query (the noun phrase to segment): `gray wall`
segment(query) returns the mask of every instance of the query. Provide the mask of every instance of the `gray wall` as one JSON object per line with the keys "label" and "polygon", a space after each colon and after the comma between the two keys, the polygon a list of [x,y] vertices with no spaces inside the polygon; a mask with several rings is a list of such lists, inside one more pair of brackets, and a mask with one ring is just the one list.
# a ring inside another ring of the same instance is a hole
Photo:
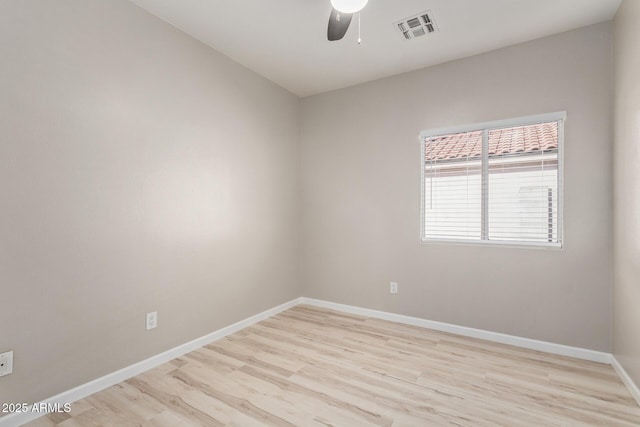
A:
{"label": "gray wall", "polygon": [[615,17],[614,51],[615,87],[614,198],[614,238],[613,351],[615,356],[635,382],[640,386],[640,175],[640,53],[639,49],[640,31],[640,2],[636,0],[625,0]]}
{"label": "gray wall", "polygon": [[[602,351],[610,351],[611,303],[612,162],[611,85],[611,23],[605,23],[430,68],[302,100],[301,177],[301,281],[305,296]],[[420,148],[417,136],[420,130],[558,111],[567,110],[565,157],[565,247],[563,251],[419,243]],[[399,295],[389,295],[390,280],[399,282]]]}
{"label": "gray wall", "polygon": [[[298,98],[123,0],[4,0],[0,2],[0,284],[0,351],[15,350],[14,374],[0,379],[0,402],[27,402],[43,399],[299,296],[298,283],[297,183]],[[159,310],[159,329],[144,332],[145,312]]]}

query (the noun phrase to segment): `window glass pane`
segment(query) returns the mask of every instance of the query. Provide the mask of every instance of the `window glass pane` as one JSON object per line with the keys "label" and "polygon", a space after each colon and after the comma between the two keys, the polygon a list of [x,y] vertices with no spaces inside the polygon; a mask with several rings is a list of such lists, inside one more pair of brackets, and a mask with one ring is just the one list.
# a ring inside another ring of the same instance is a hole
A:
{"label": "window glass pane", "polygon": [[557,122],[539,124],[491,130],[488,134],[489,164],[488,189],[488,240],[558,243],[558,131]]}
{"label": "window glass pane", "polygon": [[425,141],[424,225],[426,238],[436,238],[476,240],[481,239],[481,230],[482,170],[481,163],[482,141],[482,131],[446,135],[430,138]]}

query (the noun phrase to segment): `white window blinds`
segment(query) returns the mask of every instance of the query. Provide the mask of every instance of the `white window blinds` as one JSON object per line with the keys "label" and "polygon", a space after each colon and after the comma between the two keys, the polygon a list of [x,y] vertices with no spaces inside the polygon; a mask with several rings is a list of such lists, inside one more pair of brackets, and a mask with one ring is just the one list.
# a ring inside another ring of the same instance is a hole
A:
{"label": "white window blinds", "polygon": [[471,240],[481,240],[482,176],[482,132],[468,132],[429,138],[425,139],[425,230],[427,238],[451,238]]}
{"label": "white window blinds", "polygon": [[423,240],[443,240],[552,246],[561,246],[561,174],[559,157],[562,142],[564,113],[486,124],[475,127],[467,127],[456,132],[423,132],[421,139],[423,143],[423,195],[422,218]]}

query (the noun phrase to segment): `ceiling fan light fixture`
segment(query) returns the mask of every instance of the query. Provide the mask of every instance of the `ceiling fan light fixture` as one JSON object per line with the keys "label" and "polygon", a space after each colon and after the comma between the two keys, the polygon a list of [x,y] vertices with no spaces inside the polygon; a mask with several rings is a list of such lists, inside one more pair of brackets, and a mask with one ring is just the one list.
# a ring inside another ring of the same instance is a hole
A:
{"label": "ceiling fan light fixture", "polygon": [[355,13],[363,9],[367,4],[369,0],[331,0],[331,5],[332,3],[333,8],[342,13],[349,14]]}

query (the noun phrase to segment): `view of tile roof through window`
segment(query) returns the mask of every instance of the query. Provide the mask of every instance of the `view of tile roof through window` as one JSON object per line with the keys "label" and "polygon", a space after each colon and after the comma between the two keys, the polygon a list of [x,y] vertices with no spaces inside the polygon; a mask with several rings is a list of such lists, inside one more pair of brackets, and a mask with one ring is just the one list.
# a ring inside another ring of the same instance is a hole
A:
{"label": "view of tile roof through window", "polygon": [[[531,153],[552,151],[558,148],[558,127],[556,121],[538,124],[491,130],[489,132],[489,156],[497,156],[522,153]],[[483,131],[474,131],[427,138],[426,142],[425,161],[480,158],[482,150],[482,137]]]}

